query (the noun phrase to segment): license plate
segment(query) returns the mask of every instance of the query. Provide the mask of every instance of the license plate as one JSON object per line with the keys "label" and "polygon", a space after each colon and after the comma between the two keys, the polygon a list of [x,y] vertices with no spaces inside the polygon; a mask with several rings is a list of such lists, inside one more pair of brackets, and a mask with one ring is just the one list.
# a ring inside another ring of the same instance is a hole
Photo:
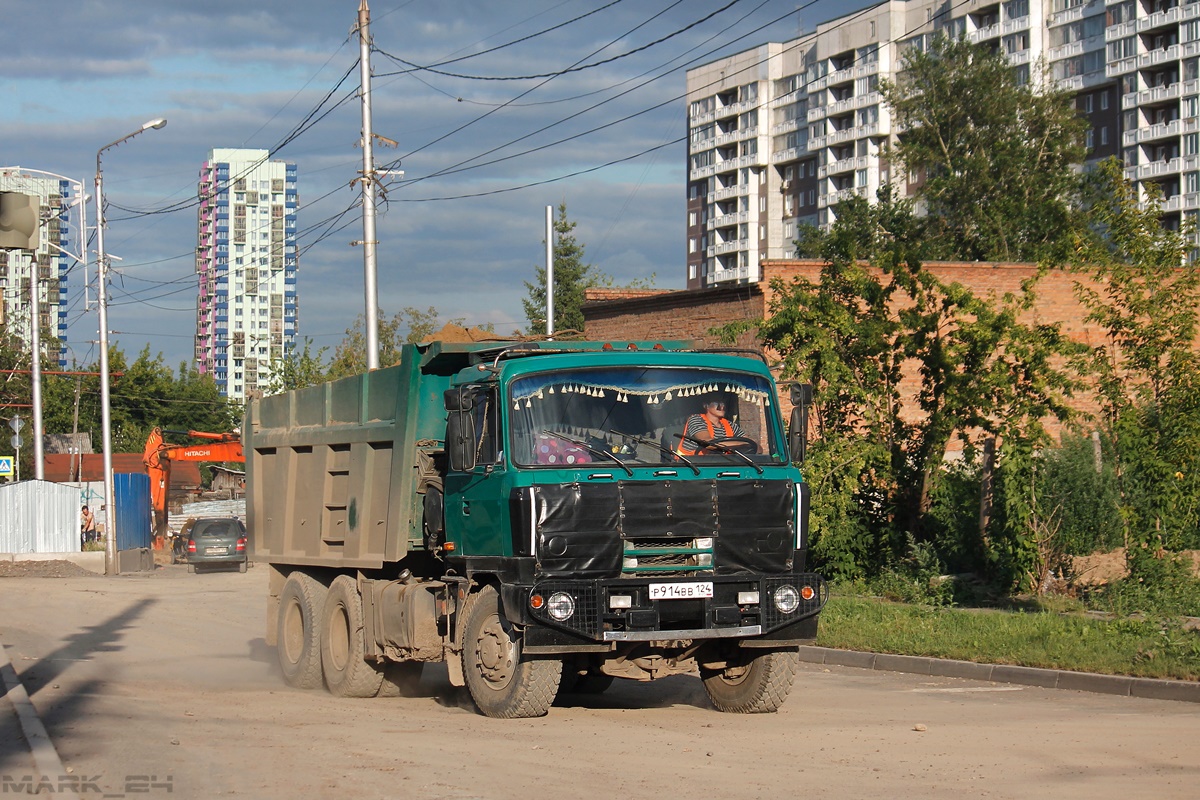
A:
{"label": "license plate", "polygon": [[650,600],[709,598],[713,597],[713,582],[695,582],[693,583],[653,583],[649,584]]}
{"label": "license plate", "polygon": [[227,554],[229,548],[225,547],[207,547],[205,553],[208,555]]}

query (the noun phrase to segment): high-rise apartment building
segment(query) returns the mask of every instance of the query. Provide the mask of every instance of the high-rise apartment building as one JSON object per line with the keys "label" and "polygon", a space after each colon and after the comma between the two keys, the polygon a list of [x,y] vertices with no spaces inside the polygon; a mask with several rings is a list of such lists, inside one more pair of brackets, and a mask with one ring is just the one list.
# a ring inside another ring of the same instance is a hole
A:
{"label": "high-rise apartment building", "polygon": [[222,395],[239,401],[258,395],[271,377],[271,364],[293,350],[297,333],[297,269],[296,218],[299,203],[296,165],[270,159],[267,150],[239,149],[213,149],[199,172],[199,230],[195,264],[199,277],[195,354],[199,372],[213,375]]}
{"label": "high-rise apartment building", "polygon": [[1144,189],[1152,181],[1162,188],[1164,223],[1171,226],[1200,209],[1200,0],[971,0],[949,3],[926,0],[892,0],[820,24],[813,33],[782,43],[769,43],[690,70],[687,75],[688,121],[687,284],[689,288],[758,281],[761,259],[794,256],[793,242],[801,223],[829,226],[836,218],[838,203],[857,193],[872,198],[885,181],[911,194],[910,176],[893,174],[880,152],[897,133],[879,91],[879,78],[896,79],[906,50],[927,47],[936,34],[965,38],[1004,52],[1025,80],[1043,58],[1054,81],[1074,94],[1077,109],[1088,121],[1089,158],[1121,157],[1128,177]]}
{"label": "high-rise apartment building", "polygon": [[[0,168],[0,191],[27,195],[34,198],[39,227],[39,243],[36,251],[0,249],[0,327],[29,344],[32,340],[31,282],[36,274],[38,291],[39,328],[43,335],[56,336],[65,343],[67,329],[67,311],[66,296],[69,271],[76,260],[68,254],[73,250],[81,255],[80,242],[72,237],[72,209],[83,201],[77,196],[80,186],[64,178],[35,170],[14,168]],[[66,367],[66,347],[44,337],[42,345],[44,352],[57,355],[60,366]],[[76,216],[75,228],[81,227],[80,217]]]}

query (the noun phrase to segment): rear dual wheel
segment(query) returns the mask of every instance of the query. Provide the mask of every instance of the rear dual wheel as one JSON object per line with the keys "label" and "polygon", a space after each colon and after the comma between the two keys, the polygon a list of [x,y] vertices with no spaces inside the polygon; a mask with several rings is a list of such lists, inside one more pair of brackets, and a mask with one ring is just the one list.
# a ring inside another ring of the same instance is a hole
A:
{"label": "rear dual wheel", "polygon": [[326,685],[331,693],[340,697],[372,697],[379,693],[384,677],[383,668],[367,662],[365,658],[364,624],[361,599],[356,581],[348,575],[340,575],[330,585],[323,611],[320,650],[320,661]]}
{"label": "rear dual wheel", "polygon": [[320,649],[320,628],[327,590],[321,583],[303,572],[293,572],[287,579],[281,593],[277,622],[277,657],[285,682],[296,688],[305,689],[321,688],[322,683],[322,671]]}

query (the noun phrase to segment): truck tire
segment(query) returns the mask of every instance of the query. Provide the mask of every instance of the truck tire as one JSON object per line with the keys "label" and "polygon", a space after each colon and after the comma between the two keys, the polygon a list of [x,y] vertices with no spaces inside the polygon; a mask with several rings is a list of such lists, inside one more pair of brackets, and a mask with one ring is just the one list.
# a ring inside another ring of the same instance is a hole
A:
{"label": "truck tire", "polygon": [[322,686],[322,672],[320,654],[320,626],[327,589],[308,574],[298,571],[290,574],[281,592],[277,623],[277,657],[285,682],[292,687],[303,689],[316,689]]}
{"label": "truck tire", "polygon": [[367,662],[365,658],[364,627],[361,598],[355,579],[347,575],[340,575],[330,585],[323,611],[320,648],[322,670],[326,685],[331,694],[340,697],[374,697],[379,691],[383,677],[383,668]]}
{"label": "truck tire", "polygon": [[562,664],[560,660],[531,660],[522,656],[519,638],[503,615],[498,594],[493,587],[488,586],[469,597],[463,610],[462,647],[462,669],[468,690],[478,709],[488,717],[510,719],[544,716],[555,699],[561,678]]}
{"label": "truck tire", "polygon": [[709,669],[701,667],[700,674],[710,701],[717,710],[730,713],[774,713],[787,698],[793,683],[798,664],[798,653],[794,651],[780,651],[756,652],[752,650],[737,649],[724,669]]}
{"label": "truck tire", "polygon": [[412,697],[419,696],[419,685],[423,670],[423,662],[407,662],[392,662],[385,665],[383,669],[383,678],[377,697]]}

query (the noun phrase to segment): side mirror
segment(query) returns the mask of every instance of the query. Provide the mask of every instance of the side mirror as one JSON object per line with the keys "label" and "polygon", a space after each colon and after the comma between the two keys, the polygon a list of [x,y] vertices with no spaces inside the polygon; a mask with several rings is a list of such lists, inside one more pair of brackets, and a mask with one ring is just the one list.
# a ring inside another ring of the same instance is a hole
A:
{"label": "side mirror", "polygon": [[464,386],[445,390],[443,396],[444,408],[448,411],[452,412],[457,411],[469,411],[473,409],[474,405],[475,392],[474,387]]}
{"label": "side mirror", "polygon": [[788,443],[790,456],[793,461],[798,463],[804,461],[806,455],[808,424],[808,411],[813,395],[813,387],[809,384],[793,384],[790,391],[790,398],[793,404],[788,432]]}
{"label": "side mirror", "polygon": [[475,466],[476,442],[473,417],[469,411],[459,410],[450,410],[447,422],[446,447],[450,470],[456,472],[471,472]]}

